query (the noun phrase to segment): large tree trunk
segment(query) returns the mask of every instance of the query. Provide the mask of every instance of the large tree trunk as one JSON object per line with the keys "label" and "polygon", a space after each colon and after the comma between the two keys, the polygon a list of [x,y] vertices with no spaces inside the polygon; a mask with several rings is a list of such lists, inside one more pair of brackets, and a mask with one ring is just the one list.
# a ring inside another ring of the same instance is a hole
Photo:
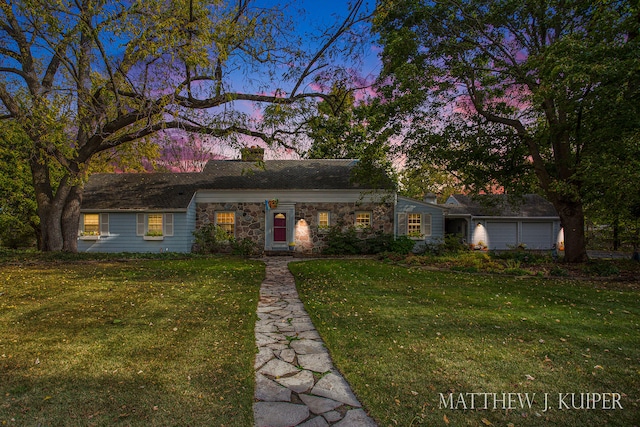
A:
{"label": "large tree trunk", "polygon": [[73,186],[67,197],[63,210],[61,219],[63,243],[63,251],[73,252],[77,252],[77,246],[78,232],[80,213],[80,207],[82,199],[83,187],[79,186]]}
{"label": "large tree trunk", "polygon": [[38,245],[40,250],[45,251],[50,251],[61,250],[63,245],[59,218],[56,220],[57,213],[55,212],[53,192],[50,181],[48,162],[43,157],[33,156],[30,161],[33,183],[37,205],[37,210],[40,221],[40,239]]}
{"label": "large tree trunk", "polygon": [[586,250],[585,229],[584,225],[585,221],[582,203],[575,201],[568,201],[559,197],[553,202],[559,215],[564,232],[565,262],[572,263],[579,263],[588,261],[588,256]]}
{"label": "large tree trunk", "polygon": [[44,251],[63,251],[77,252],[77,238],[80,210],[80,204],[82,197],[82,187],[69,185],[69,176],[61,179],[54,195],[51,184],[48,164],[43,159],[32,159],[31,165],[38,215],[40,219],[40,229],[39,250]]}

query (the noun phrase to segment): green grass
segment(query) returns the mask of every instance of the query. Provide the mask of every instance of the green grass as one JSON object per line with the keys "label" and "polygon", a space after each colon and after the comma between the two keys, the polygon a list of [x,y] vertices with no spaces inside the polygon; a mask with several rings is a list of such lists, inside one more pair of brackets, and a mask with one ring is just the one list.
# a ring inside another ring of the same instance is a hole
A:
{"label": "green grass", "polygon": [[[390,265],[370,260],[324,260],[290,264],[302,299],[337,366],[344,374],[365,406],[381,426],[449,425],[460,426],[510,425],[519,426],[588,426],[596,425],[629,426],[640,424],[640,292],[602,281],[592,282],[581,280],[524,278],[431,271]],[[508,410],[470,410],[441,408],[440,395],[467,393],[535,393],[537,397],[531,408]],[[623,410],[558,410],[557,393],[578,393],[583,392],[620,392]],[[543,393],[549,393],[552,407],[544,413]]]}
{"label": "green grass", "polygon": [[255,341],[253,332],[259,286],[265,274],[261,263],[228,258],[86,261],[36,261],[25,264],[12,258],[0,266],[0,425],[19,426],[184,426],[188,425],[247,426],[252,424]]}

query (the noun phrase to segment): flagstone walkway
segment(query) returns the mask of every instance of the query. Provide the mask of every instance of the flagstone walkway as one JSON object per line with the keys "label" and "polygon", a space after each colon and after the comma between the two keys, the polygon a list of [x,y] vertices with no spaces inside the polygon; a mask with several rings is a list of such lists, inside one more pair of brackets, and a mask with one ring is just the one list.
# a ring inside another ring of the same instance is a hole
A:
{"label": "flagstone walkway", "polygon": [[262,259],[266,264],[266,277],[261,286],[255,329],[256,343],[259,350],[255,360],[256,375],[254,413],[255,427],[322,427],[326,426],[347,427],[376,427],[375,423],[365,412],[342,375],[334,368],[329,354],[303,306],[296,289],[294,279],[288,269],[289,257],[270,257]]}

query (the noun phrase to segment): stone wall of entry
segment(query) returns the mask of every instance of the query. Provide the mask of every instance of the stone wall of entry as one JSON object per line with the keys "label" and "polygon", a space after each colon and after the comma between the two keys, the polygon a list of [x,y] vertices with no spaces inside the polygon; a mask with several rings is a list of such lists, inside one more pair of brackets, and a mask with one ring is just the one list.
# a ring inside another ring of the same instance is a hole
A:
{"label": "stone wall of entry", "polygon": [[256,245],[257,250],[262,251],[265,246],[265,203],[244,203],[198,203],[196,209],[196,230],[204,226],[214,222],[215,212],[235,212],[235,238],[241,240],[245,238],[251,239]]}
{"label": "stone wall of entry", "polygon": [[[368,232],[382,232],[388,234],[393,233],[394,208],[392,203],[305,203],[295,203],[295,251],[306,253],[320,253],[325,245],[325,241],[328,230],[319,228],[318,223],[318,213],[323,211],[329,212],[330,226],[340,225],[344,229],[355,225],[356,212],[371,212],[372,225]],[[236,223],[235,234],[236,239],[250,238],[255,244],[258,250],[263,250],[265,246],[265,203],[201,203],[197,205],[196,224],[197,229],[214,221],[215,212],[235,212]]]}

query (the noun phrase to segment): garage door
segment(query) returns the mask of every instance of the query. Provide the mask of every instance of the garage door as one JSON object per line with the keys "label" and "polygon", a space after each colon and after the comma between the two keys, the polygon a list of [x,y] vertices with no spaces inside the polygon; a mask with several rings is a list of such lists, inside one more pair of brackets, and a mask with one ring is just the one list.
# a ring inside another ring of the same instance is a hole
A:
{"label": "garage door", "polygon": [[502,250],[512,248],[517,245],[517,222],[487,222],[486,226],[487,232],[488,247],[492,250],[495,249]]}
{"label": "garage door", "polygon": [[522,223],[522,242],[526,244],[528,249],[551,249],[553,242],[553,228],[552,223],[548,222],[541,223]]}

